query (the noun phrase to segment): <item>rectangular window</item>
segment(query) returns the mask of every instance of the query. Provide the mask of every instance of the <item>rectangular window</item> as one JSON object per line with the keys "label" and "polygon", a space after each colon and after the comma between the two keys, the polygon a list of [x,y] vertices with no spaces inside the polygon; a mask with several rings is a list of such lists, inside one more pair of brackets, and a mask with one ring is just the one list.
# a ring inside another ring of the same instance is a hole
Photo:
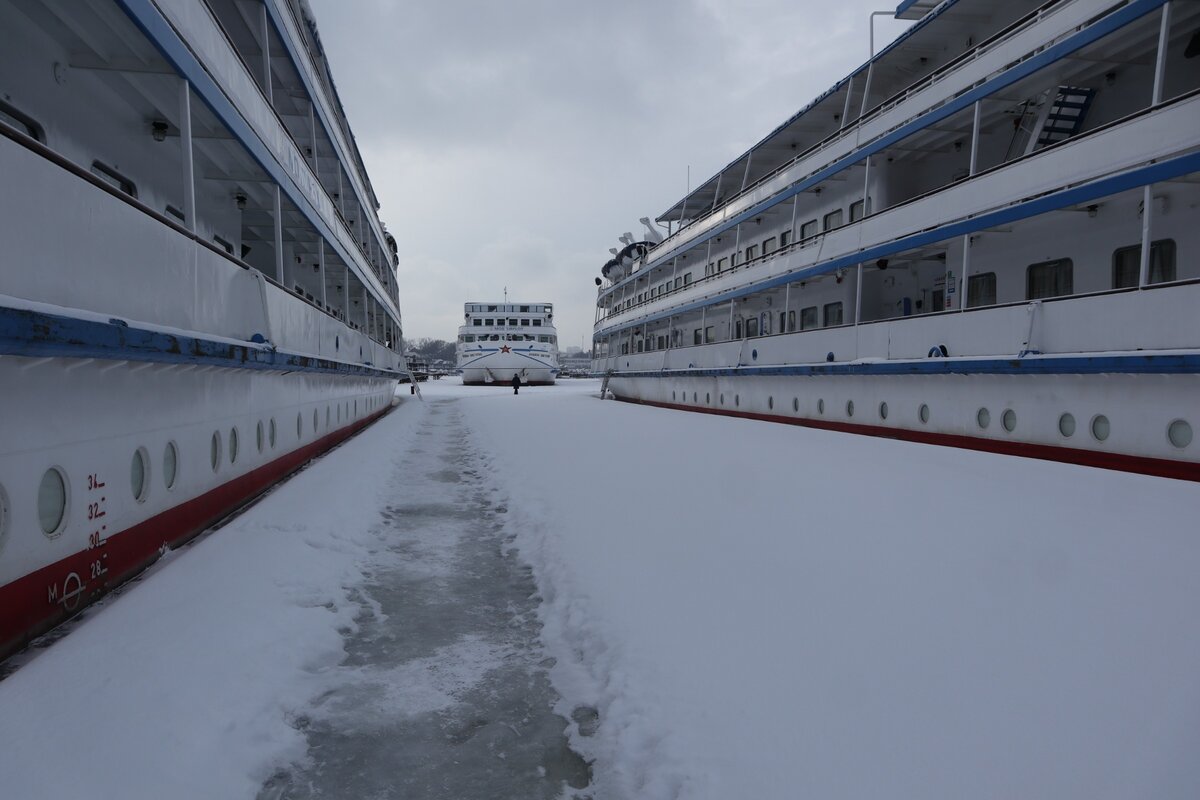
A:
{"label": "rectangular window", "polygon": [[708,277],[714,274],[715,270],[715,262],[711,262],[706,265],[705,272],[705,276]]}
{"label": "rectangular window", "polygon": [[482,326],[483,322],[483,320],[477,318],[473,320],[473,326]]}
{"label": "rectangular window", "polygon": [[724,272],[728,267],[728,257],[723,257],[719,259],[718,258],[717,267],[718,272]]}
{"label": "rectangular window", "polygon": [[735,323],[735,339],[741,339],[742,338],[743,323],[741,319],[737,319]]}
{"label": "rectangular window", "polygon": [[735,269],[739,263],[739,253],[735,252],[730,257],[730,266]]}
{"label": "rectangular window", "polygon": [[515,318],[512,318],[508,319],[508,326],[514,326],[514,327],[518,325],[518,320]]}
{"label": "rectangular window", "polygon": [[1073,293],[1073,263],[1071,259],[1058,259],[1030,265],[1027,269],[1027,299],[1031,300],[1069,295]]}
{"label": "rectangular window", "polygon": [[762,253],[764,256],[768,255],[776,250],[777,237],[769,237],[762,242]]}
{"label": "rectangular window", "polygon": [[842,209],[838,209],[825,215],[823,219],[823,231],[828,231],[842,225],[843,219],[843,213]]}
{"label": "rectangular window", "polygon": [[814,306],[801,309],[801,330],[808,330],[818,328],[818,308]]}
{"label": "rectangular window", "polygon": [[766,336],[771,334],[771,314],[768,312],[763,312],[761,316],[760,329],[761,335]]}
{"label": "rectangular window", "polygon": [[682,276],[679,276],[674,279],[674,288],[679,290],[683,284],[683,280]]}
{"label": "rectangular window", "polygon": [[863,213],[865,206],[865,201],[860,199],[851,204],[849,208],[849,219],[851,223],[855,222],[863,218],[864,214]]}
{"label": "rectangular window", "polygon": [[530,326],[530,320],[527,318],[522,318],[520,321],[521,326],[527,327]]}
{"label": "rectangular window", "polygon": [[[1150,252],[1150,266],[1148,279],[1150,284],[1168,282],[1176,280],[1176,247],[1174,239],[1152,241]],[[1139,283],[1141,248],[1140,244],[1118,249],[1113,254],[1113,289],[1137,287]]]}
{"label": "rectangular window", "polygon": [[782,310],[779,314],[779,324],[778,322],[779,331],[782,333],[787,331],[786,322],[786,314]]}
{"label": "rectangular window", "polygon": [[746,325],[746,334],[747,338],[752,338],[758,336],[758,319],[755,317],[750,317],[745,321]]}
{"label": "rectangular window", "polygon": [[692,273],[688,272],[690,273],[685,273],[683,282],[685,286],[690,285],[692,281]]}
{"label": "rectangular window", "polygon": [[498,310],[496,305],[488,305],[487,307],[487,311],[490,312],[495,312]]}
{"label": "rectangular window", "polygon": [[789,310],[788,313],[787,332],[794,332],[796,329],[796,314],[795,310]]}
{"label": "rectangular window", "polygon": [[520,312],[525,313],[529,313],[530,309],[529,305],[524,305],[519,308]]}
{"label": "rectangular window", "polygon": [[754,260],[758,255],[758,245],[750,245],[745,248],[745,260],[748,262]]}
{"label": "rectangular window", "polygon": [[710,343],[714,341],[715,337],[715,331],[714,326],[707,326],[705,329],[705,342]]}
{"label": "rectangular window", "polygon": [[837,326],[843,324],[843,305],[841,301],[825,304],[823,308],[824,318],[824,327],[828,327]]}
{"label": "rectangular window", "polygon": [[780,248],[786,247],[790,244],[791,240],[791,230],[785,230],[780,233],[779,238],[779,244]]}
{"label": "rectangular window", "polygon": [[44,144],[46,140],[43,128],[36,120],[0,99],[0,122],[13,128]]}
{"label": "rectangular window", "polygon": [[666,339],[665,335],[659,335],[657,338],[657,349],[661,350],[665,348],[666,344]]}
{"label": "rectangular window", "polygon": [[467,335],[464,337],[466,342],[473,343],[475,340],[475,336],[473,335]]}
{"label": "rectangular window", "polygon": [[639,339],[637,342],[637,352],[639,353],[644,352],[644,341]]}
{"label": "rectangular window", "polygon": [[814,236],[818,233],[818,220],[812,219],[802,224],[800,230],[800,236],[801,240],[808,239]]}
{"label": "rectangular window", "polygon": [[133,198],[137,198],[137,190],[133,181],[110,167],[97,160],[92,162],[91,172],[113,187]]}
{"label": "rectangular window", "polygon": [[967,308],[992,305],[996,304],[996,272],[991,272],[970,276],[968,280],[967,303]]}
{"label": "rectangular window", "polygon": [[494,319],[485,319],[485,324],[488,326],[494,326]]}
{"label": "rectangular window", "polygon": [[702,344],[702,331],[699,327],[693,330],[693,344],[698,345]]}
{"label": "rectangular window", "polygon": [[538,319],[533,319],[531,324],[535,327],[540,327],[542,324],[542,320]]}

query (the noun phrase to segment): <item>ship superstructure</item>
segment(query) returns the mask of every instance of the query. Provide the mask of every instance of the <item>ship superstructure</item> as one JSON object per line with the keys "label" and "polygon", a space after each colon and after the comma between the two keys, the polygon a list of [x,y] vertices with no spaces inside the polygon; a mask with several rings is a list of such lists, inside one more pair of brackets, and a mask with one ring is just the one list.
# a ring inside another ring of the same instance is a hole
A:
{"label": "ship superstructure", "polygon": [[457,347],[457,368],[461,371],[464,384],[509,383],[516,374],[523,384],[553,384],[559,371],[557,334],[553,321],[553,306],[548,303],[510,303],[506,301],[497,303],[467,302],[464,307],[464,325],[459,328]]}
{"label": "ship superstructure", "polygon": [[597,301],[593,367],[618,399],[1200,480],[1200,444],[1192,439],[1200,417],[1200,212],[1200,3],[1156,0],[904,1],[895,16],[917,20],[909,30],[659,216],[643,240],[623,236],[624,247],[603,267]]}
{"label": "ship superstructure", "polygon": [[0,359],[0,656],[78,609],[173,546],[196,534],[300,465],[387,412],[403,365],[395,242],[377,218],[377,202],[330,74],[311,11],[304,0],[28,0],[0,5]]}

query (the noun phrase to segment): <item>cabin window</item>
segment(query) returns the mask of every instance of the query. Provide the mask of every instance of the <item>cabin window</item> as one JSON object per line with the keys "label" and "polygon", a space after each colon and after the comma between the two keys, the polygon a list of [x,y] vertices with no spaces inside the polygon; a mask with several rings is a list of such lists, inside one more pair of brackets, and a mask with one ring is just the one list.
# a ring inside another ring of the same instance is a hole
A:
{"label": "cabin window", "polygon": [[488,305],[487,307],[487,311],[490,312],[496,312],[498,309],[496,305]]}
{"label": "cabin window", "polygon": [[542,321],[539,319],[533,319],[532,322],[532,326],[535,327],[539,327],[542,325]]}
{"label": "cabin window", "polygon": [[815,236],[818,232],[818,220],[812,219],[802,224],[800,230],[800,236],[801,240],[807,239]]}
{"label": "cabin window", "polygon": [[743,323],[741,319],[737,319],[735,323],[735,339],[741,339],[742,338]]}
{"label": "cabin window", "polygon": [[1030,265],[1027,269],[1027,299],[1031,300],[1069,295],[1073,293],[1073,263],[1071,259],[1058,259]]}
{"label": "cabin window", "polygon": [[472,343],[475,342],[475,336],[473,335],[466,335],[465,338],[466,342]]}
{"label": "cabin window", "polygon": [[679,276],[674,279],[674,288],[679,290],[683,284],[683,280],[682,276]]}
{"label": "cabin window", "polygon": [[493,326],[494,324],[494,319],[486,319],[484,323],[488,326]]}
{"label": "cabin window", "polygon": [[787,313],[787,332],[793,332],[796,330],[796,314],[795,310],[789,310]]}
{"label": "cabin window", "polygon": [[483,320],[479,319],[475,319],[471,322],[473,322],[473,326],[482,326],[483,322]]}
{"label": "cabin window", "polygon": [[842,209],[838,209],[826,214],[823,218],[823,224],[822,231],[828,231],[842,225],[843,219],[843,213]]}
{"label": "cabin window", "polygon": [[530,320],[526,318],[522,318],[520,322],[521,326],[525,327],[529,327],[530,325]]}
{"label": "cabin window", "polygon": [[722,272],[728,268],[728,260],[727,256],[722,258],[718,259],[717,266],[717,271]]}
{"label": "cabin window", "polygon": [[113,187],[133,198],[137,198],[137,189],[133,181],[107,165],[99,161],[92,161],[91,172]]}
{"label": "cabin window", "polygon": [[519,308],[520,312],[525,313],[529,313],[530,309],[530,306],[526,305],[524,305]]}
{"label": "cabin window", "polygon": [[692,282],[692,273],[688,272],[683,277],[683,282],[684,286],[690,285]]}
{"label": "cabin window", "polygon": [[968,280],[967,293],[967,308],[993,305],[997,303],[996,294],[997,281],[995,271],[971,276]]}
{"label": "cabin window", "polygon": [[644,352],[644,341],[639,339],[637,342],[637,352],[640,353]]}
{"label": "cabin window", "polygon": [[[1149,284],[1176,281],[1176,246],[1174,240],[1165,239],[1151,242],[1150,257]],[[1113,289],[1137,287],[1139,283],[1141,248],[1140,244],[1118,249],[1113,254]]]}
{"label": "cabin window", "polygon": [[762,242],[762,254],[765,256],[773,252],[777,249],[777,238],[773,236],[766,239]]}
{"label": "cabin window", "polygon": [[779,314],[779,332],[782,333],[787,331],[786,322],[786,313],[781,311]]}
{"label": "cabin window", "polygon": [[758,245],[750,245],[745,248],[745,260],[748,262],[754,260],[758,255]]}
{"label": "cabin window", "polygon": [[759,327],[758,323],[759,321],[757,317],[751,317],[746,320],[746,338],[752,338],[759,335]]}
{"label": "cabin window", "polygon": [[621,346],[621,353],[624,354],[628,354],[628,344],[627,342],[623,342]]}
{"label": "cabin window", "polygon": [[825,304],[823,308],[824,318],[824,327],[828,327],[837,326],[843,324],[843,303],[839,301],[837,302]]}
{"label": "cabin window", "polygon": [[661,350],[665,348],[666,344],[666,339],[665,335],[659,335],[657,338],[657,349]]}
{"label": "cabin window", "polygon": [[46,143],[44,128],[33,118],[0,99],[0,122],[44,144]]}
{"label": "cabin window", "polygon": [[500,339],[500,335],[498,334],[491,334],[490,337],[490,341],[499,341]]}
{"label": "cabin window", "polygon": [[708,277],[714,274],[715,268],[715,262],[711,262],[706,265],[705,272],[705,276]]}
{"label": "cabin window", "polygon": [[707,326],[705,329],[704,339],[705,337],[705,343],[712,343],[715,339],[715,330],[714,326]]}
{"label": "cabin window", "polygon": [[818,309],[815,305],[801,309],[801,330],[808,330],[818,328]]}
{"label": "cabin window", "polygon": [[518,326],[518,320],[515,318],[509,318],[508,321],[508,325],[511,326]]}
{"label": "cabin window", "polygon": [[780,248],[786,247],[790,244],[791,240],[791,230],[784,230],[779,235],[779,244]]}
{"label": "cabin window", "polygon": [[849,208],[849,221],[852,223],[864,218],[865,200],[860,199],[851,204]]}
{"label": "cabin window", "polygon": [[696,328],[693,332],[693,344],[698,345],[702,343],[702,329]]}
{"label": "cabin window", "polygon": [[771,335],[771,314],[768,312],[761,313],[760,326],[761,335]]}

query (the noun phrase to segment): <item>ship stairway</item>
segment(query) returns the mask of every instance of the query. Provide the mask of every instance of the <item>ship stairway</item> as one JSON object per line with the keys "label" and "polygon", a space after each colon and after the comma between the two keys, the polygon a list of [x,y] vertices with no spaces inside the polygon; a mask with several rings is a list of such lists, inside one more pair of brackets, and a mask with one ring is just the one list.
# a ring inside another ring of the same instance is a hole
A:
{"label": "ship stairway", "polygon": [[1080,132],[1097,90],[1084,87],[1060,86],[1054,92],[1053,100],[1048,99],[1043,105],[1041,113],[1026,148],[1026,154],[1068,139]]}

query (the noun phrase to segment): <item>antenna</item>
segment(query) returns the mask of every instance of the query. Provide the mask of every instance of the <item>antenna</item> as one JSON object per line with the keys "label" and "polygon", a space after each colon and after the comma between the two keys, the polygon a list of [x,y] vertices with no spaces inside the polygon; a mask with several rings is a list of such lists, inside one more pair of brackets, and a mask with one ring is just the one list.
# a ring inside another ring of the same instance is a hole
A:
{"label": "antenna", "polygon": [[507,302],[507,288],[505,285],[504,290],[504,301]]}

